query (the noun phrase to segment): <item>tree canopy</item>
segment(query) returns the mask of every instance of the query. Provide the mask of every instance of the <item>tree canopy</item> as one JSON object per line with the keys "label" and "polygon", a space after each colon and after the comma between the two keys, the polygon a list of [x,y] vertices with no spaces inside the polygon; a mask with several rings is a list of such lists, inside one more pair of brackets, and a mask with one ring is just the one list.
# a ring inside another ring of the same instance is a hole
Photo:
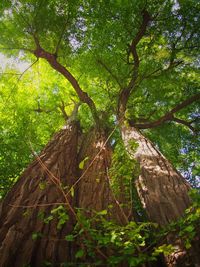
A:
{"label": "tree canopy", "polygon": [[[69,260],[73,263],[88,259],[97,265],[106,264],[110,266],[137,266],[161,259],[159,255],[169,256],[177,252],[176,242],[180,241],[180,247],[184,259],[185,250],[189,250],[190,260],[196,254],[191,252],[195,234],[199,232],[197,224],[199,217],[199,196],[192,192],[188,195],[191,186],[198,189],[200,184],[199,145],[199,102],[200,98],[199,81],[200,2],[193,0],[106,0],[97,1],[75,0],[5,0],[0,3],[0,57],[9,62],[5,67],[3,63],[0,72],[0,112],[1,116],[0,129],[0,196],[1,201],[0,242],[0,256],[5,267],[12,265],[18,267],[27,264],[37,266],[45,262],[45,266],[57,260],[61,262]],[[177,223],[173,222],[183,215],[185,209],[187,214]],[[167,225],[165,229],[156,234],[156,229]],[[196,199],[190,208],[191,198]],[[5,255],[7,251],[12,251],[11,255]]]}

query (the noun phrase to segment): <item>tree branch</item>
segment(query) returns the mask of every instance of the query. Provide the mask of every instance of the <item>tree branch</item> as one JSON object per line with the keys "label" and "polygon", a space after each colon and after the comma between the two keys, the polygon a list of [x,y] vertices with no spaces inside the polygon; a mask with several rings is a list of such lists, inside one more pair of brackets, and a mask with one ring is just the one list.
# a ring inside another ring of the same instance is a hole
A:
{"label": "tree branch", "polygon": [[136,85],[136,81],[138,76],[139,64],[139,57],[137,51],[137,45],[140,41],[144,35],[146,31],[148,24],[149,23],[151,19],[150,15],[147,10],[144,9],[142,12],[142,22],[137,34],[136,35],[131,44],[129,48],[129,53],[128,57],[129,57],[131,53],[133,55],[134,63],[133,74],[131,79],[127,87],[123,88],[120,93],[118,103],[118,116],[120,121],[124,117],[126,109],[126,106],[130,95],[132,91],[135,87]]}
{"label": "tree branch", "polygon": [[129,56],[131,52],[134,58],[134,64],[136,68],[139,67],[139,59],[136,48],[137,45],[144,35],[146,31],[148,24],[149,23],[151,19],[150,15],[147,10],[143,10],[142,13],[143,18],[142,19],[142,23],[139,30],[134,39],[133,39],[131,44],[129,48]]}
{"label": "tree branch", "polygon": [[35,33],[33,36],[36,46],[36,50],[35,48],[34,54],[37,58],[41,58],[46,59],[50,66],[64,76],[70,83],[76,92],[81,102],[86,103],[89,107],[92,113],[94,119],[98,127],[100,124],[100,123],[95,104],[88,94],[82,90],[78,82],[74,76],[61,64],[57,61],[57,59],[55,55],[50,53],[46,51],[42,48],[36,35]]}
{"label": "tree branch", "polygon": [[111,70],[102,60],[98,59],[97,62],[98,63],[110,74],[117,83],[121,89],[123,87],[121,83],[118,78]]}
{"label": "tree branch", "polygon": [[61,100],[61,105],[58,106],[62,113],[65,120],[66,122],[69,118],[69,117],[66,112],[65,109],[65,104],[63,100]]}
{"label": "tree branch", "polygon": [[56,46],[55,53],[54,53],[57,58],[58,53],[61,43],[63,37],[66,29],[67,28],[68,20],[64,25],[60,35]]}
{"label": "tree branch", "polygon": [[173,117],[171,121],[173,121],[179,123],[188,127],[191,131],[195,133],[197,130],[190,124],[193,122],[189,122],[175,117]]}
{"label": "tree branch", "polygon": [[[187,122],[180,119],[174,117],[174,113],[175,113],[186,107],[194,102],[199,101],[200,99],[200,93],[197,94],[187,99],[179,104],[170,111],[157,120],[152,122],[144,123],[136,123],[132,120],[130,120],[128,121],[130,125],[130,126],[135,127],[141,129],[147,129],[157,127],[164,123],[168,121],[175,121],[189,127],[193,132],[194,128],[191,125],[192,122]],[[190,125],[190,126],[187,125],[191,124]]]}
{"label": "tree branch", "polygon": [[172,61],[172,59],[171,59],[168,66],[166,68],[162,68],[162,67],[155,70],[145,76],[142,77],[140,81],[144,80],[145,79],[152,78],[156,78],[170,70],[174,68],[175,68],[185,62],[182,60]]}

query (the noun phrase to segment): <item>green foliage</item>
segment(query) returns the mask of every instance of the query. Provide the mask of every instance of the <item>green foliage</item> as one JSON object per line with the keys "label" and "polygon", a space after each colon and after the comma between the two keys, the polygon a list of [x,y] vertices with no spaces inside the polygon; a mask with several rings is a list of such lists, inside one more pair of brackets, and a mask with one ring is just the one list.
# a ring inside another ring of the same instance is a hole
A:
{"label": "green foliage", "polygon": [[58,220],[57,229],[61,229],[65,223],[69,220],[69,217],[67,213],[65,208],[62,206],[58,206],[58,207],[53,209],[52,211],[51,209],[51,213],[55,218],[56,216]]}
{"label": "green foliage", "polygon": [[190,193],[190,197],[192,198],[193,202],[192,206],[186,210],[186,214],[178,223],[179,235],[184,242],[185,246],[186,250],[187,249],[191,248],[194,238],[199,235],[199,231],[200,211],[200,195],[198,191],[196,190],[192,190]]}
{"label": "green foliage", "polygon": [[[140,29],[144,9],[148,10],[152,19],[144,35],[137,45],[137,52],[140,64],[134,89],[128,101],[125,119],[132,119],[135,123],[155,121],[182,101],[195,94],[199,88],[199,15],[200,5],[196,0],[165,1],[125,0],[109,1],[105,0],[97,1],[51,0],[47,1],[35,0],[28,1],[20,0],[11,1],[6,0],[0,2],[0,50],[12,60],[31,65],[36,59],[33,52],[35,48],[34,37],[38,38],[41,46],[50,53],[56,54],[58,62],[68,69],[77,80],[80,86],[93,100],[104,127],[109,132],[116,126],[117,120],[118,98],[122,89],[128,87],[133,76],[134,59],[129,50],[130,45]],[[65,122],[63,113],[70,115],[78,98],[71,85],[41,59],[20,76],[20,68],[9,66],[2,68],[0,76],[0,146],[0,199],[4,196],[23,170],[33,158],[33,154],[38,154],[50,138]],[[157,234],[156,226],[146,222],[141,223],[132,222],[122,226],[107,219],[109,212],[105,210],[96,212],[94,218],[90,219],[85,217],[79,209],[77,213],[78,221],[73,233],[69,233],[65,238],[69,242],[74,242],[81,236],[86,249],[80,248],[76,253],[77,260],[81,260],[85,255],[89,255],[97,264],[102,264],[98,259],[96,249],[109,250],[106,263],[112,267],[127,260],[130,266],[137,266],[148,261],[152,261],[162,253],[166,255],[173,251],[173,247],[166,243],[160,243],[160,239],[165,241],[166,234],[176,232],[185,242],[186,249],[190,248],[197,231],[200,214],[199,207],[199,195],[193,192],[194,202],[182,219]],[[184,126],[171,122],[157,128],[145,131],[146,135],[151,139],[182,173],[186,174],[194,187],[198,187],[199,158],[198,143],[200,138]],[[123,191],[124,197],[122,205],[135,208],[140,221],[144,220],[143,211],[134,184],[134,179],[138,176],[140,171],[135,161],[130,159],[117,133],[112,139],[114,151],[110,173],[112,189],[117,198]],[[41,212],[37,215],[44,223],[49,224],[56,219],[58,230],[65,226],[69,219],[65,206],[59,206],[47,214]],[[196,102],[176,114],[181,120],[193,120],[192,125],[198,128],[199,107]],[[78,117],[84,131],[95,125],[90,108],[85,103],[80,105]],[[83,170],[87,157],[79,163],[79,168]],[[32,233],[33,241],[41,237],[40,233]],[[46,184],[42,181],[39,185],[40,190],[45,190]],[[134,142],[129,144],[134,152],[137,147]],[[71,187],[70,193],[73,198],[75,188]],[[23,216],[29,216],[29,212],[25,211]]]}
{"label": "green foliage", "polygon": [[[175,244],[168,244],[167,240],[169,235],[174,234],[182,241],[186,249],[188,250],[192,248],[192,244],[199,231],[200,209],[200,196],[197,190],[192,190],[190,193],[193,203],[191,207],[186,210],[185,216],[178,221],[160,229],[157,224],[148,222],[138,222],[131,221],[125,225],[121,225],[107,218],[108,216],[109,210],[93,211],[93,215],[90,219],[84,215],[84,209],[76,209],[77,218],[77,222],[72,232],[65,236],[65,240],[69,242],[76,242],[80,246],[75,255],[76,260],[81,263],[86,255],[89,262],[96,266],[104,264],[107,266],[115,266],[122,263],[128,263],[128,266],[139,266],[145,263],[155,261],[161,255],[167,256],[174,252],[176,248]],[[51,210],[51,214],[46,217],[42,211],[39,216],[45,223],[49,224],[54,219],[58,220],[57,228],[59,229],[65,226],[68,219],[67,209],[63,206],[59,206]],[[32,235],[32,239],[35,240],[42,237],[41,233],[33,232]],[[103,261],[100,252],[104,253],[104,259]],[[79,241],[81,239],[81,247]]]}
{"label": "green foliage", "polygon": [[[111,187],[113,191],[117,198],[123,193],[124,197],[124,202],[120,204],[124,207],[129,207],[135,214],[139,220],[144,220],[145,216],[141,203],[139,199],[135,184],[135,179],[139,176],[140,170],[139,165],[135,160],[131,159],[122,142],[118,136],[116,147],[115,145],[114,152],[112,158],[112,162],[110,170],[109,169],[111,180]],[[134,141],[130,141],[130,147],[132,150],[132,154],[136,150],[138,145]]]}
{"label": "green foliage", "polygon": [[83,169],[85,164],[89,158],[90,157],[85,157],[79,164],[79,169]]}
{"label": "green foliage", "polygon": [[[131,186],[129,185],[135,181],[133,181],[133,177],[137,177],[139,172],[139,167],[136,161],[132,160],[127,153],[127,152],[122,141],[118,139],[114,151],[112,158],[112,164],[110,170],[110,174],[112,178],[112,186],[115,192],[118,193],[117,190],[121,190],[120,187],[120,183],[121,181],[126,188],[126,190]],[[135,144],[134,142],[133,147]]]}
{"label": "green foliage", "polygon": [[34,241],[42,237],[42,234],[39,232],[33,232],[32,235],[32,240]]}
{"label": "green foliage", "polygon": [[[113,221],[107,219],[108,211],[104,210],[94,213],[90,219],[84,216],[84,211],[79,209],[77,211],[78,220],[72,232],[65,237],[66,240],[70,242],[74,242],[79,239],[82,240],[84,246],[76,252],[76,258],[81,260],[86,254],[89,258],[89,262],[90,262],[96,265],[106,264],[106,266],[115,266],[124,262],[128,263],[128,266],[139,266],[142,264],[156,260],[161,255],[167,256],[175,251],[175,244],[167,244],[168,236],[172,233],[176,233],[176,236],[181,239],[184,244],[186,249],[190,249],[193,241],[199,232],[200,206],[200,198],[197,191],[193,190],[190,194],[193,200],[192,206],[186,210],[185,216],[177,222],[160,229],[157,224],[148,222],[138,223],[131,221],[125,225],[120,225]],[[106,259],[102,260],[98,250],[102,251]]]}
{"label": "green foliage", "polygon": [[191,206],[185,211],[185,215],[180,219],[176,222],[172,223],[167,226],[161,231],[158,233],[158,237],[161,238],[170,234],[171,233],[175,233],[177,237],[181,240],[184,245],[186,250],[188,250],[191,248],[195,238],[199,236],[199,231],[200,211],[200,198],[199,191],[194,189],[190,191],[190,196],[192,200],[193,201]]}
{"label": "green foliage", "polygon": [[48,213],[48,215],[43,212],[42,211],[38,213],[38,218],[46,224],[49,224],[52,220],[56,220],[57,222],[57,229],[60,230],[66,223],[69,219],[69,214],[68,216],[67,211],[65,207],[61,205],[59,205],[59,206],[51,210],[50,215]]}
{"label": "green foliage", "polygon": [[[77,79],[80,85],[91,97],[95,103],[100,117],[104,120],[105,128],[112,128],[116,120],[116,112],[120,90],[128,85],[132,76],[133,62],[133,56],[127,61],[128,48],[137,33],[142,21],[142,10],[146,9],[154,19],[148,26],[146,33],[137,45],[137,50],[140,61],[140,68],[136,87],[129,100],[126,115],[133,120],[154,121],[181,101],[194,94],[199,88],[199,65],[197,61],[199,38],[199,1],[180,1],[174,5],[174,1],[98,1],[71,1],[58,0],[45,1],[33,0],[28,2],[21,0],[12,1],[6,0],[0,4],[1,34],[0,51],[15,61],[31,64],[36,59],[29,49],[35,49],[33,34],[37,34],[42,47],[51,53],[55,53],[58,47],[58,61],[70,70]],[[15,74],[19,72],[11,67],[2,71],[0,86],[1,99],[0,104],[1,123],[0,128],[1,151],[0,158],[1,198],[2,198],[32,158],[29,142],[31,142],[34,151],[39,152],[53,134],[64,122],[59,106],[64,102],[66,113],[70,114],[73,106],[73,100],[77,101],[77,96],[69,83],[53,71],[41,60],[37,63],[18,80],[17,75],[6,75],[11,72]],[[183,126],[178,126],[174,123],[170,123],[157,129],[152,129],[149,135],[158,145],[161,149],[188,178],[194,186],[198,187],[197,174],[199,170],[198,161],[198,152],[194,154],[199,140],[194,138],[189,130]],[[82,104],[79,110],[79,117],[82,128],[87,129],[94,124],[90,110],[86,104]],[[199,108],[196,103],[178,113],[181,119],[191,119],[198,118]],[[171,60],[184,63],[168,69]],[[45,112],[33,112],[39,108]],[[198,120],[192,124],[197,126]],[[177,49],[172,51],[175,44]]]}
{"label": "green foliage", "polygon": [[131,222],[125,226],[119,225],[111,221],[106,219],[107,211],[105,210],[99,212],[95,212],[94,216],[90,219],[86,218],[80,210],[78,212],[78,217],[79,219],[74,229],[74,233],[66,236],[66,240],[73,241],[78,238],[82,238],[84,245],[84,250],[82,249],[77,252],[77,254],[80,258],[86,254],[91,258],[92,262],[96,263],[100,262],[101,263],[97,249],[97,248],[103,251],[107,251],[106,254],[107,260],[103,263],[109,266],[114,266],[115,264],[119,264],[125,261],[129,263],[129,266],[136,266],[150,260],[154,260],[154,258],[149,255],[144,253],[143,251],[148,243],[151,233],[149,232],[158,227],[154,224],[148,223],[139,223]]}
{"label": "green foliage", "polygon": [[170,255],[173,251],[174,252],[175,249],[174,248],[171,244],[169,245],[163,244],[165,245],[158,246],[160,247],[155,248],[154,252],[152,254],[153,256],[157,256],[161,254],[164,254],[166,256]]}

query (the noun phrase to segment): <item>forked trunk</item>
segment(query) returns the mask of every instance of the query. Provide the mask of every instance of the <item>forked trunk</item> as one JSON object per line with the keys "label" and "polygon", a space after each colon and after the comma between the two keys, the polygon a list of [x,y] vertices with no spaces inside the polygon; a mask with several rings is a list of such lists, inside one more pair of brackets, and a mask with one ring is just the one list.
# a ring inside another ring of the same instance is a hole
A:
{"label": "forked trunk", "polygon": [[[54,266],[58,266],[62,263],[76,264],[75,255],[80,245],[80,240],[73,242],[66,241],[65,236],[71,234],[77,221],[75,209],[80,208],[84,211],[86,216],[91,216],[93,212],[108,209],[109,204],[114,205],[107,217],[124,224],[126,223],[126,216],[113,195],[110,185],[108,171],[111,160],[112,152],[106,140],[106,134],[93,129],[83,136],[77,122],[71,122],[66,128],[58,132],[32,164],[27,168],[4,200],[1,207],[0,236],[0,267],[20,267],[28,265],[32,267],[50,263]],[[150,220],[163,225],[180,217],[190,202],[187,193],[190,187],[178,173],[174,170],[172,166],[153,146],[150,142],[135,129],[124,127],[122,131],[123,139],[127,149],[131,154],[130,139],[138,143],[137,151],[132,156],[138,159],[141,169],[141,173],[136,183],[138,192]],[[68,211],[69,219],[58,227],[59,218],[52,218],[51,210],[55,209],[62,204]]]}
{"label": "forked trunk", "polygon": [[[100,133],[93,129],[87,134],[83,135],[80,130],[78,123],[72,122],[59,132],[58,132],[32,164],[27,168],[4,200],[1,207],[0,234],[0,267],[21,267],[30,264],[30,266],[42,266],[46,263],[50,262],[53,266],[58,266],[62,263],[76,264],[75,254],[80,247],[80,239],[75,242],[66,241],[65,236],[71,234],[77,221],[76,212],[76,208],[80,208],[84,211],[86,216],[90,216],[95,211],[107,209],[112,200],[110,196],[110,191],[107,173],[111,160],[111,151],[106,142],[106,134]],[[59,217],[52,218],[52,210],[56,209],[60,205],[66,207],[69,218],[58,230]]]}

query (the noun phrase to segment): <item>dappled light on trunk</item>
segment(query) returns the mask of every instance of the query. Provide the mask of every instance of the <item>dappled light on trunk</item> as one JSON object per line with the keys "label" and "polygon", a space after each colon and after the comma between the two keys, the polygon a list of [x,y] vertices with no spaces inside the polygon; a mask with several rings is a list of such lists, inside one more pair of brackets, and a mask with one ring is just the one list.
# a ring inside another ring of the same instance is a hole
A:
{"label": "dappled light on trunk", "polygon": [[[127,150],[130,156],[139,162],[140,170],[139,176],[135,182],[137,189],[139,195],[144,208],[147,213],[149,220],[157,223],[161,225],[165,225],[176,220],[183,215],[185,210],[190,205],[190,200],[188,196],[188,192],[191,188],[189,184],[185,180],[173,167],[172,165],[155,147],[140,131],[132,127],[127,127],[123,126],[122,131],[122,136]],[[131,142],[136,143],[137,145],[134,151],[131,147]]]}

